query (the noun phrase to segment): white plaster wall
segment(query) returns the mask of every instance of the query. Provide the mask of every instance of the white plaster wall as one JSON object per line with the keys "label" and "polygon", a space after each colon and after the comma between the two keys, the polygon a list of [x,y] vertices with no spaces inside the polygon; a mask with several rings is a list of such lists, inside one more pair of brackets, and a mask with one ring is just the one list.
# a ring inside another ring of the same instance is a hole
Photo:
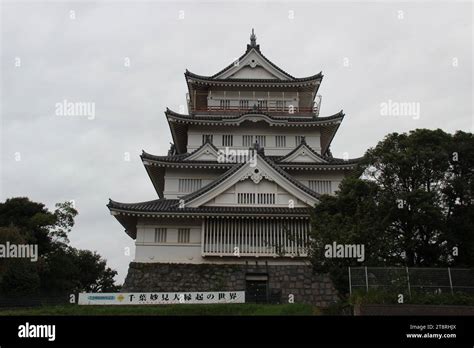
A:
{"label": "white plaster wall", "polygon": [[[266,261],[271,265],[304,264],[301,259],[279,258],[267,257],[263,258],[247,257],[234,258],[224,257],[201,257],[201,235],[202,223],[200,220],[183,218],[181,221],[169,219],[164,219],[160,220],[149,218],[140,218],[137,227],[137,234],[136,243],[135,262],[154,263],[200,263],[223,264],[243,264],[247,261],[254,264],[257,260],[260,264]],[[169,242],[160,244],[154,243],[154,234],[155,228],[166,227],[168,230]],[[191,228],[191,243],[187,244],[177,244],[177,232],[178,228]]]}
{"label": "white plaster wall", "polygon": [[345,173],[341,171],[329,171],[327,172],[315,172],[311,173],[305,172],[292,172],[291,174],[294,178],[298,180],[303,184],[309,187],[309,180],[330,180],[331,184],[332,194],[334,194],[338,189],[341,182],[345,176]]}
{"label": "white plaster wall", "polygon": [[[191,153],[202,145],[202,136],[205,134],[213,134],[213,144],[220,149],[224,149],[222,142],[222,135],[233,135],[233,149],[249,149],[243,146],[243,135],[265,135],[266,139],[265,154],[272,156],[284,156],[297,146],[295,136],[300,135],[304,135],[308,145],[314,150],[319,153],[321,152],[320,137],[320,132],[316,129],[297,128],[261,127],[262,123],[260,122],[251,127],[242,125],[239,127],[232,126],[222,127],[215,127],[211,129],[205,127],[195,126],[189,128],[188,135],[188,146],[187,151]],[[286,135],[286,147],[277,149],[275,135]]]}
{"label": "white plaster wall", "polygon": [[[256,185],[250,178],[237,183],[220,195],[203,205],[208,206],[261,206],[284,207],[288,207],[291,200],[293,203],[293,207],[305,207],[307,206],[274,182],[264,179],[263,179]],[[260,204],[238,204],[237,197],[238,193],[275,193],[275,204],[268,205]]]}
{"label": "white plaster wall", "polygon": [[[194,259],[201,258],[201,223],[198,221],[185,221],[181,224],[177,226],[176,221],[167,221],[159,222],[148,219],[142,219],[137,225],[137,235],[135,243],[136,247],[135,261],[140,262],[193,262]],[[178,228],[190,228],[190,243],[178,243]],[[154,239],[156,228],[167,228],[167,239],[165,243],[155,243]]]}

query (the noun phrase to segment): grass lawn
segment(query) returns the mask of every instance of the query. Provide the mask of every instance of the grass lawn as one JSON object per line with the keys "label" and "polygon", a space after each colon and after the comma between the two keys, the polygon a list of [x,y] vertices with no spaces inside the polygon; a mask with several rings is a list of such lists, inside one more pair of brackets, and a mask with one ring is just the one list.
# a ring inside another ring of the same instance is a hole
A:
{"label": "grass lawn", "polygon": [[0,309],[0,316],[50,315],[149,315],[172,316],[195,315],[199,316],[204,315],[246,315],[250,316],[263,315],[321,315],[320,310],[309,305],[299,304],[268,305],[266,304],[199,304],[193,305],[187,304],[165,305],[135,305],[137,306],[113,305],[89,305],[81,306],[72,305],[54,306],[45,306],[29,308]]}

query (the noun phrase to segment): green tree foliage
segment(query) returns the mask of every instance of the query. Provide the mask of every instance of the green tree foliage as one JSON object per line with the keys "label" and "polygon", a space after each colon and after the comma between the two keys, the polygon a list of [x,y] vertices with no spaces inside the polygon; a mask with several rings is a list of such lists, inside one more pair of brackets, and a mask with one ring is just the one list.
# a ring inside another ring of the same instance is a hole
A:
{"label": "green tree foliage", "polygon": [[[341,290],[347,283],[347,266],[465,266],[474,267],[474,214],[473,199],[474,177],[474,139],[472,134],[459,131],[453,135],[437,130],[418,129],[406,134],[391,133],[374,147],[367,151],[357,173],[343,180],[336,196],[324,196],[314,210],[312,220],[312,243],[311,247],[312,263],[317,269],[330,272]],[[334,242],[341,244],[363,244],[365,248],[365,261],[362,265],[354,259],[325,258],[324,247]]]}
{"label": "green tree foliage", "polygon": [[54,212],[50,212],[43,204],[34,202],[25,197],[9,198],[4,203],[0,203],[0,244],[5,245],[7,241],[13,244],[37,244],[39,256],[37,262],[32,262],[28,259],[12,258],[0,259],[0,293],[4,294],[15,295],[38,293],[47,294],[83,291],[114,291],[118,289],[114,282],[114,278],[117,272],[109,268],[99,254],[86,250],[79,250],[69,246],[68,236],[74,225],[74,218],[78,213],[70,202],[58,203]]}

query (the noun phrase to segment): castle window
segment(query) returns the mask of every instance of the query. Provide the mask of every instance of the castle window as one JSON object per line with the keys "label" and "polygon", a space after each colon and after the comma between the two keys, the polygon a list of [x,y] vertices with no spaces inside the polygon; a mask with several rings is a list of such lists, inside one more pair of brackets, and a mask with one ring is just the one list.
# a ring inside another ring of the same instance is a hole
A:
{"label": "castle window", "polygon": [[296,146],[300,145],[304,137],[304,136],[297,135],[296,137],[295,135],[295,142]]}
{"label": "castle window", "polygon": [[167,229],[165,228],[155,228],[155,234],[154,239],[155,243],[166,243],[167,237]]}
{"label": "castle window", "polygon": [[257,196],[257,204],[275,204],[275,194],[273,193],[258,193]]}
{"label": "castle window", "polygon": [[201,188],[202,184],[202,180],[200,179],[179,179],[179,192],[187,193],[188,192],[193,192]]}
{"label": "castle window", "polygon": [[253,144],[253,135],[243,135],[242,143],[244,147],[251,147]]}
{"label": "castle window", "polygon": [[238,193],[238,204],[255,204],[255,193]]}
{"label": "castle window", "polygon": [[233,136],[231,135],[222,135],[222,146],[231,147],[233,146]]}
{"label": "castle window", "polygon": [[240,109],[248,109],[249,107],[249,101],[247,100],[241,100],[240,99],[239,104]]}
{"label": "castle window", "polygon": [[321,194],[331,194],[332,192],[332,185],[330,180],[310,180],[309,183],[309,188],[314,191]]}
{"label": "castle window", "polygon": [[276,103],[276,109],[280,111],[283,111],[284,110],[285,102],[281,100],[277,100]]}
{"label": "castle window", "polygon": [[230,107],[230,100],[220,100],[220,108],[223,109],[229,109]]}
{"label": "castle window", "polygon": [[181,228],[179,229],[178,230],[178,243],[189,243],[190,241],[190,229],[188,228]]}
{"label": "castle window", "polygon": [[262,135],[257,135],[256,137],[256,141],[260,146],[261,147],[265,147],[266,145],[266,136]]}
{"label": "castle window", "polygon": [[237,198],[238,205],[239,204],[251,204],[266,205],[275,204],[275,193],[257,193],[259,194],[251,193],[238,193]]}
{"label": "castle window", "polygon": [[276,147],[282,148],[286,147],[286,136],[276,136],[275,139]]}
{"label": "castle window", "polygon": [[202,144],[204,144],[205,143],[208,138],[209,140],[210,141],[208,142],[213,143],[213,135],[211,134],[203,134],[202,137]]}
{"label": "castle window", "polygon": [[267,109],[267,100],[259,100],[258,99],[257,104],[258,109]]}

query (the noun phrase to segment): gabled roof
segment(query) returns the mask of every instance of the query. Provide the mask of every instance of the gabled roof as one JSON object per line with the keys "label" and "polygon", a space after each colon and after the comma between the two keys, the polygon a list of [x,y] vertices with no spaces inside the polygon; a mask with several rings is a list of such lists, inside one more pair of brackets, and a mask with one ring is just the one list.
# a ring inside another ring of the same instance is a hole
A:
{"label": "gabled roof", "polygon": [[198,190],[182,197],[181,198],[186,206],[193,207],[198,207],[220,194],[238,182],[247,178],[251,178],[256,184],[264,178],[271,181],[275,181],[276,183],[301,201],[311,206],[318,202],[320,195],[299,182],[289,174],[279,167],[271,160],[257,153],[256,162],[256,166],[252,167],[252,162],[243,163],[237,164],[232,168],[212,182]]}
{"label": "gabled roof", "polygon": [[196,150],[191,154],[185,158],[185,161],[217,161],[219,155],[219,151],[216,146],[212,144],[209,140],[210,139],[206,139],[206,140],[203,145],[202,145]]}
{"label": "gabled roof", "polygon": [[306,142],[305,138],[303,136],[301,143],[294,149],[285,156],[279,159],[278,163],[300,162],[309,163],[325,163],[329,162],[311,148]]}
{"label": "gabled roof", "polygon": [[[142,161],[145,165],[157,163],[179,163],[180,165],[193,164],[191,165],[202,164],[217,164],[217,156],[215,157],[216,159],[203,159],[200,155],[209,153],[218,155],[219,149],[213,144],[207,140],[201,146],[194,151],[190,153],[185,153],[172,155],[160,156],[155,155],[148,153],[143,150],[141,156]],[[218,163],[224,165],[224,167],[232,166],[232,164],[226,163]]]}
{"label": "gabled roof", "polygon": [[[262,81],[273,82],[277,79],[279,83],[292,82],[303,82],[317,80],[321,80],[323,76],[321,72],[304,78],[297,78],[291,75],[282,69],[265,56],[263,54],[260,49],[260,45],[256,45],[256,38],[253,28],[250,40],[250,44],[247,45],[247,49],[240,57],[223,69],[213,75],[209,76],[199,75],[186,70],[185,75],[187,79],[189,78],[206,81],[222,81],[245,82],[253,81],[256,82],[264,82]],[[233,77],[239,71],[247,67],[253,68],[262,67],[274,78],[264,79],[237,78]]]}
{"label": "gabled roof", "polygon": [[184,74],[187,80],[196,80],[196,82],[200,81],[206,83],[226,84],[229,85],[236,83],[252,83],[269,84],[291,86],[295,86],[298,84],[306,82],[312,82],[316,83],[321,81],[323,77],[322,72],[306,77],[300,78],[293,78],[290,80],[263,79],[251,78],[229,78],[223,79],[210,76],[201,75],[193,73],[186,69],[185,74]]}
{"label": "gabled roof", "polygon": [[206,151],[218,154],[218,149],[211,143],[207,141],[193,152],[181,154],[164,156],[158,156],[150,154],[142,150],[142,153],[140,157],[159,197],[163,199],[165,167],[173,167],[186,168],[209,168],[209,164],[214,168],[228,169],[234,164],[230,163],[219,163],[215,160],[199,159],[201,155],[206,155]]}

